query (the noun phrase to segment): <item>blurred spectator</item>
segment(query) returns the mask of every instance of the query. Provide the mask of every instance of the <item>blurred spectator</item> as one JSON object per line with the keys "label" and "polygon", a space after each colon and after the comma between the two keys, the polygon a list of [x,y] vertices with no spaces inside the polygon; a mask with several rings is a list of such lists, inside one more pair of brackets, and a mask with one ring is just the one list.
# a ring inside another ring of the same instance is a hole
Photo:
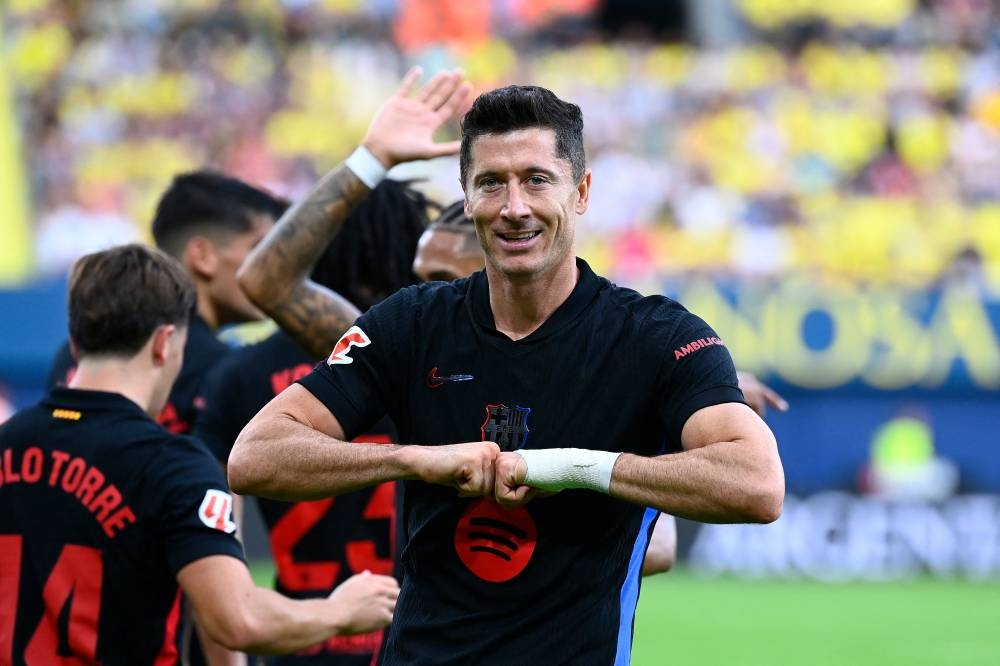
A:
{"label": "blurred spectator", "polygon": [[918,188],[918,177],[908,165],[901,159],[897,149],[894,131],[890,129],[886,135],[886,141],[884,149],[865,166],[859,175],[861,191],[878,197],[889,198],[899,197],[908,198],[916,196]]}
{"label": "blurred spectator", "polygon": [[907,410],[880,426],[872,438],[870,463],[862,473],[861,490],[869,494],[892,499],[909,500],[941,500],[951,495],[957,490],[959,481],[958,468],[950,461],[935,455],[933,430],[927,419],[915,410]]}
{"label": "blurred spectator", "polygon": [[110,185],[95,185],[90,187],[81,186],[72,199],[68,199],[41,219],[36,234],[36,256],[38,269],[44,274],[64,274],[80,255],[140,240],[139,228],[134,222],[120,213],[121,203],[117,187]]}

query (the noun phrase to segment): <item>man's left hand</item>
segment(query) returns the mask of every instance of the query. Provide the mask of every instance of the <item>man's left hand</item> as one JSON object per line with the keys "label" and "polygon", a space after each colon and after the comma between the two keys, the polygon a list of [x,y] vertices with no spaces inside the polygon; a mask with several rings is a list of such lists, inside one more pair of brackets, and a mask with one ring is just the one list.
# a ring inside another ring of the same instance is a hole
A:
{"label": "man's left hand", "polygon": [[495,476],[495,500],[502,506],[512,508],[522,506],[535,497],[539,491],[524,484],[527,473],[527,463],[520,455],[510,452],[501,452],[494,462]]}
{"label": "man's left hand", "polygon": [[456,114],[472,88],[460,70],[440,72],[412,95],[413,88],[421,75],[420,68],[412,68],[405,76],[397,92],[385,102],[373,118],[362,143],[387,169],[401,163],[456,154],[461,146],[459,141],[436,143],[433,137],[438,128]]}

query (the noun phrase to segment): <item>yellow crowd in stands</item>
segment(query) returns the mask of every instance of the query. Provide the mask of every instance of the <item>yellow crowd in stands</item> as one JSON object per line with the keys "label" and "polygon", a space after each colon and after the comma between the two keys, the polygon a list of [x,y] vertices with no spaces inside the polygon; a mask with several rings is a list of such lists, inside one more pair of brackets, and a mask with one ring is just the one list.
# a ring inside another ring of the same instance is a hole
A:
{"label": "yellow crowd in stands", "polygon": [[823,0],[737,0],[738,5],[749,21],[756,25],[766,28],[774,28],[792,21],[808,19],[824,19],[837,26],[849,26],[862,25],[888,28],[896,25],[910,15],[916,4],[916,0],[887,0],[830,2]]}
{"label": "yellow crowd in stands", "polygon": [[[1000,185],[979,182],[992,172],[1000,176],[1000,86],[974,86],[969,73],[981,54],[953,43],[879,50],[852,43],[812,41],[793,54],[761,41],[714,51],[676,44],[594,42],[555,47],[501,34],[461,45],[437,45],[403,56],[384,31],[373,28],[382,19],[359,0],[327,0],[309,5],[320,21],[292,24],[280,1],[237,1],[251,29],[200,34],[196,23],[220,3],[198,0],[123,3],[121,17],[99,16],[122,30],[79,29],[95,17],[73,15],[48,0],[11,0],[7,63],[22,112],[35,216],[42,227],[47,215],[79,197],[135,221],[144,235],[156,197],[175,172],[212,165],[295,197],[318,175],[342,159],[359,140],[377,104],[393,89],[406,63],[462,67],[479,90],[510,82],[537,83],[581,104],[587,121],[588,156],[596,175],[595,198],[630,197],[629,185],[647,192],[634,207],[601,206],[601,219],[584,218],[580,247],[601,272],[644,278],[686,271],[771,278],[797,272],[920,288],[942,279],[958,256],[974,256],[983,290],[1000,295]],[[747,21],[762,28],[814,16],[838,25],[894,26],[914,11],[914,0],[830,3],[819,0],[736,0]],[[445,202],[458,195],[453,166],[432,171],[429,189]],[[31,126],[33,105],[55,118],[47,125]],[[631,180],[614,171],[624,163],[637,171]],[[605,182],[620,184],[626,191],[602,191]]]}

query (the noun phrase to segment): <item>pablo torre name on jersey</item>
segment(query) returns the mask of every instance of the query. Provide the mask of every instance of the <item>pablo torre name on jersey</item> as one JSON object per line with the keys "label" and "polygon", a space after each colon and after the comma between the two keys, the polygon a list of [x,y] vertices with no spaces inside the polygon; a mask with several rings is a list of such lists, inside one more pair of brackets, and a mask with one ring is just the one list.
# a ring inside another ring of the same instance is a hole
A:
{"label": "pablo torre name on jersey", "polygon": [[103,472],[82,458],[60,450],[45,451],[39,447],[33,446],[25,449],[18,460],[15,456],[15,451],[6,448],[0,457],[0,487],[19,483],[28,484],[46,483],[49,487],[62,489],[66,493],[75,497],[91,514],[109,538],[114,538],[129,525],[135,522],[136,517],[131,508],[123,502],[122,494],[114,484],[107,482]]}

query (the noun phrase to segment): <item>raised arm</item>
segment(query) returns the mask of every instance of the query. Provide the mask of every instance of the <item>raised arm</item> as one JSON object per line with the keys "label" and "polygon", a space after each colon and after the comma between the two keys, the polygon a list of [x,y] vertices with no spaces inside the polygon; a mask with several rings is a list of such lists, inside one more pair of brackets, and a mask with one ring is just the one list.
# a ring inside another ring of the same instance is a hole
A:
{"label": "raised arm", "polygon": [[[458,141],[436,143],[433,137],[438,128],[456,113],[470,88],[459,71],[439,73],[413,95],[412,90],[422,74],[417,67],[407,73],[399,89],[379,109],[362,141],[361,160],[357,161],[358,152],[323,178],[305,200],[289,209],[276,226],[246,260],[238,274],[240,285],[252,300],[317,359],[326,355],[358,314],[357,309],[345,299],[310,280],[308,275],[349,214],[372,190],[349,165],[353,163],[360,172],[365,165],[382,172],[400,163],[454,154],[459,148]],[[368,172],[360,174],[372,185],[382,176]]]}
{"label": "raised arm", "polygon": [[254,302],[315,358],[322,358],[359,314],[357,308],[341,296],[309,279],[309,273],[350,212],[370,191],[348,167],[341,165],[322,179],[306,200],[290,208],[275,227],[252,252],[238,272],[239,284],[250,299]]}

